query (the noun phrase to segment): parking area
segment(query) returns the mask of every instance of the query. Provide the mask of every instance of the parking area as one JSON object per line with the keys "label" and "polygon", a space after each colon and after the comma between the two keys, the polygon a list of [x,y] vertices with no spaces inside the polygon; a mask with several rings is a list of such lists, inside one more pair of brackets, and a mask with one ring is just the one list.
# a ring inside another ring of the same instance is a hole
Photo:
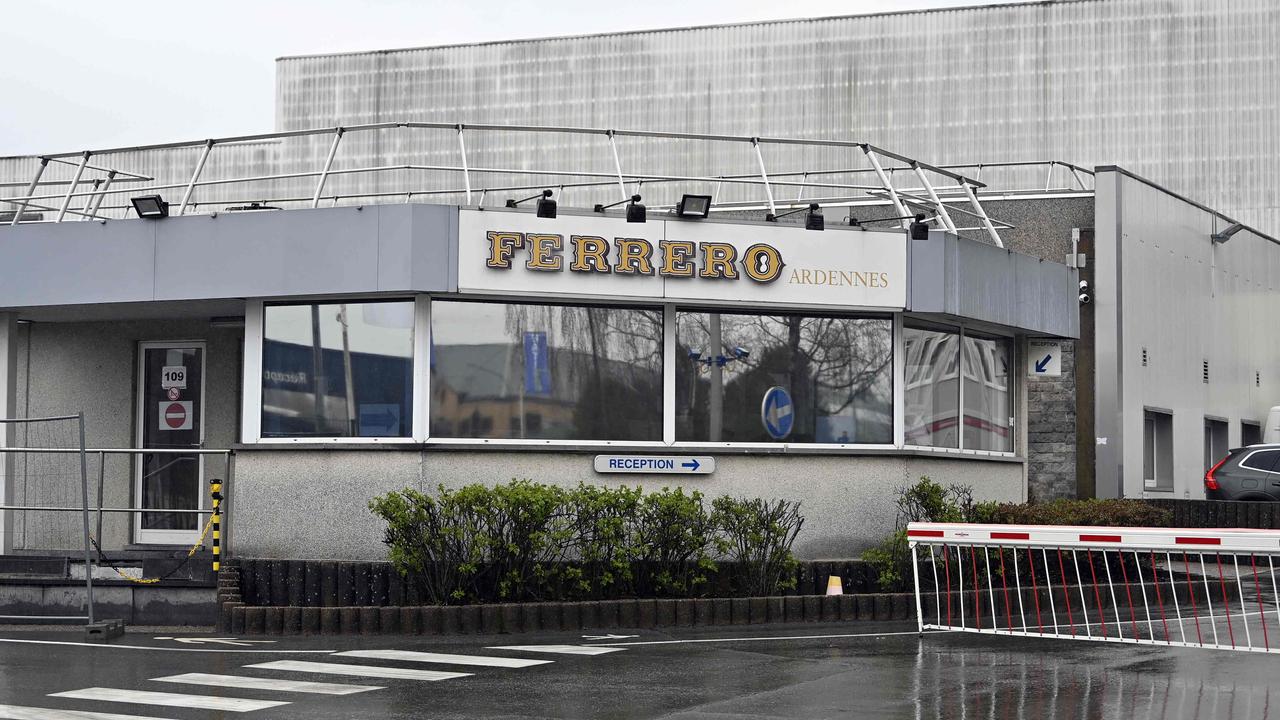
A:
{"label": "parking area", "polygon": [[1268,717],[1270,688],[1280,659],[1249,653],[1006,637],[949,632],[918,635],[910,625],[890,624],[723,629],[674,633],[566,634],[446,638],[405,637],[295,638],[253,642],[223,637],[135,631],[109,646],[86,646],[72,632],[0,631],[0,718],[27,720],[123,720],[127,718],[511,718],[786,718],[844,717],[917,718],[1122,717],[1127,718]]}

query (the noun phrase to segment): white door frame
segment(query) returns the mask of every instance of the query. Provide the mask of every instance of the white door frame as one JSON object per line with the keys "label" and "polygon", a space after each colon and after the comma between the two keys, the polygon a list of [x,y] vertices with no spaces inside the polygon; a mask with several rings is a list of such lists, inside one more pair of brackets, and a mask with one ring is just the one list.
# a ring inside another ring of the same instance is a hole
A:
{"label": "white door frame", "polygon": [[[151,350],[176,349],[198,349],[200,353],[200,372],[201,382],[198,399],[199,415],[198,419],[200,430],[198,447],[203,449],[206,437],[205,418],[205,400],[207,361],[207,343],[203,340],[185,341],[142,341],[138,343],[135,398],[135,447],[144,449],[146,386],[146,351]],[[199,539],[201,516],[197,516],[196,530],[143,530],[142,525],[142,513],[131,513],[133,519],[132,526],[134,541],[139,544],[192,545]],[[143,456],[139,454],[134,457],[133,482],[133,493],[138,509],[142,507],[142,491]],[[198,470],[197,474],[199,509],[208,509],[209,496],[204,490],[205,474],[204,455],[197,455]]]}

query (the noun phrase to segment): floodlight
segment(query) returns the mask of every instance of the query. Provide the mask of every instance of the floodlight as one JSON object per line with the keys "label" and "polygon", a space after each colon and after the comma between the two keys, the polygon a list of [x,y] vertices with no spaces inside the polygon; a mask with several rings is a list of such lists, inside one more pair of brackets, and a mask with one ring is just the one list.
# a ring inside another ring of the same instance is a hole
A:
{"label": "floodlight", "polygon": [[639,204],[642,198],[638,193],[627,199],[608,204],[596,204],[593,209],[596,213],[603,213],[608,209],[624,203],[628,203],[626,210],[626,221],[632,223],[646,223],[647,213],[645,205]]}
{"label": "floodlight", "polygon": [[155,195],[139,196],[131,198],[131,202],[136,214],[141,218],[154,219],[159,219],[169,217],[169,204],[163,200],[161,195]]}
{"label": "floodlight", "polygon": [[919,213],[914,216],[914,221],[911,223],[909,233],[912,240],[929,240],[929,228],[925,221],[925,214]]}
{"label": "floodlight", "polygon": [[798,213],[803,211],[807,211],[805,223],[806,230],[814,230],[821,231],[825,229],[825,222],[818,203],[812,203],[806,208],[800,208],[779,214],[767,213],[765,217],[765,221],[770,222],[776,222],[778,218]]}
{"label": "floodlight", "polygon": [[1233,223],[1222,231],[1211,234],[1211,241],[1216,244],[1221,244],[1225,243],[1235,234],[1246,227],[1240,223]]}
{"label": "floodlight", "polygon": [[549,188],[538,194],[520,199],[521,200],[508,199],[504,205],[508,208],[516,208],[519,204],[530,200],[537,199],[536,213],[536,217],[553,219],[557,217],[557,205],[555,201],[550,199],[553,193]]}
{"label": "floodlight", "polygon": [[712,196],[708,195],[696,195],[684,194],[676,207],[676,216],[684,218],[708,218],[712,200]]}

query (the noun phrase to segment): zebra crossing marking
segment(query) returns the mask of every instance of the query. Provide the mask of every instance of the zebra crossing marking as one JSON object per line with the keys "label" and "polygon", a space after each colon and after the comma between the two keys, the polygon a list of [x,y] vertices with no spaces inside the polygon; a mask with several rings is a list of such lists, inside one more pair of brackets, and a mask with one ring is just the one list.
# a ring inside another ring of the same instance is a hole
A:
{"label": "zebra crossing marking", "polygon": [[0,704],[0,720],[166,720],[165,718],[84,711],[9,705]]}
{"label": "zebra crossing marking", "polygon": [[362,665],[304,661],[293,661],[285,660],[248,665],[244,667],[352,676],[402,679],[428,681],[438,681],[471,676],[471,673],[463,673]]}
{"label": "zebra crossing marking", "polygon": [[543,645],[505,646],[491,646],[485,649],[563,654],[591,656],[623,651],[623,648],[604,647],[600,646],[566,645]]}
{"label": "zebra crossing marking", "polygon": [[209,696],[97,687],[83,689],[50,694],[49,697],[154,705],[228,711],[229,712],[248,712],[290,704],[286,701],[279,701]]}
{"label": "zebra crossing marking", "polygon": [[396,650],[378,650],[358,650],[339,652],[334,655],[338,656],[373,659],[398,660],[405,661],[503,668],[521,668],[553,663],[555,661],[534,659],[452,654]]}
{"label": "zebra crossing marking", "polygon": [[151,681],[244,689],[306,693],[328,695],[346,695],[382,689],[384,687],[374,686],[317,682],[203,673],[188,673],[179,675],[154,678]]}

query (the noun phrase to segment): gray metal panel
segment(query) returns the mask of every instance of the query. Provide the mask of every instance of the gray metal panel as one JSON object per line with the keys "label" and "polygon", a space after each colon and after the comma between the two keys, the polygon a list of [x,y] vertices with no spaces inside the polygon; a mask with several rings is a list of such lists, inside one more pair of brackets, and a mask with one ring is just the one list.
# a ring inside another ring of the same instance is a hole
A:
{"label": "gray metal panel", "polygon": [[[1115,314],[1117,356],[1108,369],[1112,377],[1104,379],[1101,357],[1099,364],[1099,399],[1106,395],[1104,387],[1119,389],[1121,424],[1117,431],[1125,440],[1115,461],[1122,466],[1124,494],[1132,496],[1142,494],[1143,445],[1142,408],[1155,406],[1173,411],[1174,496],[1203,497],[1203,424],[1206,416],[1229,419],[1229,444],[1239,445],[1241,420],[1264,420],[1269,407],[1280,404],[1280,334],[1273,332],[1280,310],[1280,244],[1244,229],[1224,244],[1214,244],[1209,237],[1225,225],[1211,213],[1125,172],[1110,171],[1099,174],[1099,229],[1111,225],[1122,261],[1115,262],[1114,290],[1099,276],[1098,294],[1116,295],[1123,312]],[[1105,345],[1100,314],[1098,349]],[[1103,180],[1109,197],[1123,198],[1103,203]],[[1208,363],[1209,381],[1204,382],[1204,363]],[[1147,364],[1143,365],[1142,348],[1147,350]]]}
{"label": "gray metal panel", "polygon": [[0,308],[50,304],[148,301],[154,298],[154,266],[156,231],[154,223],[141,221],[100,223],[96,222],[28,225],[0,230]]}
{"label": "gray metal panel", "polygon": [[[280,130],[413,118],[417,120],[599,126],[867,140],[931,162],[972,162],[1054,157],[1082,164],[1119,163],[1266,231],[1280,228],[1280,164],[1268,160],[1280,154],[1280,4],[1270,0],[1096,0],[1081,2],[1042,2],[851,17],[829,18],[282,59],[277,63],[276,124]],[[503,166],[517,158],[538,166],[593,163],[598,170],[612,170],[607,145],[569,157],[553,135],[521,147],[490,145],[469,137],[473,165]],[[695,172],[714,163],[678,143],[627,139],[619,143],[624,167]],[[345,145],[341,157],[375,164],[393,144],[371,140]],[[421,145],[423,162],[457,162],[457,146],[444,134],[437,142]],[[746,155],[736,164],[752,170]]]}
{"label": "gray metal panel", "polygon": [[932,230],[928,241],[912,241],[909,272],[911,278],[908,311],[919,316],[938,315],[940,319],[960,319],[998,326],[1023,333],[1063,337],[1079,337],[1079,315],[1074,271],[1063,265]]}
{"label": "gray metal panel", "polygon": [[447,291],[455,243],[457,208],[439,206],[385,205],[308,210],[237,213],[164,219],[29,225],[0,229],[0,308],[231,298],[259,298],[350,293],[421,292]]}

